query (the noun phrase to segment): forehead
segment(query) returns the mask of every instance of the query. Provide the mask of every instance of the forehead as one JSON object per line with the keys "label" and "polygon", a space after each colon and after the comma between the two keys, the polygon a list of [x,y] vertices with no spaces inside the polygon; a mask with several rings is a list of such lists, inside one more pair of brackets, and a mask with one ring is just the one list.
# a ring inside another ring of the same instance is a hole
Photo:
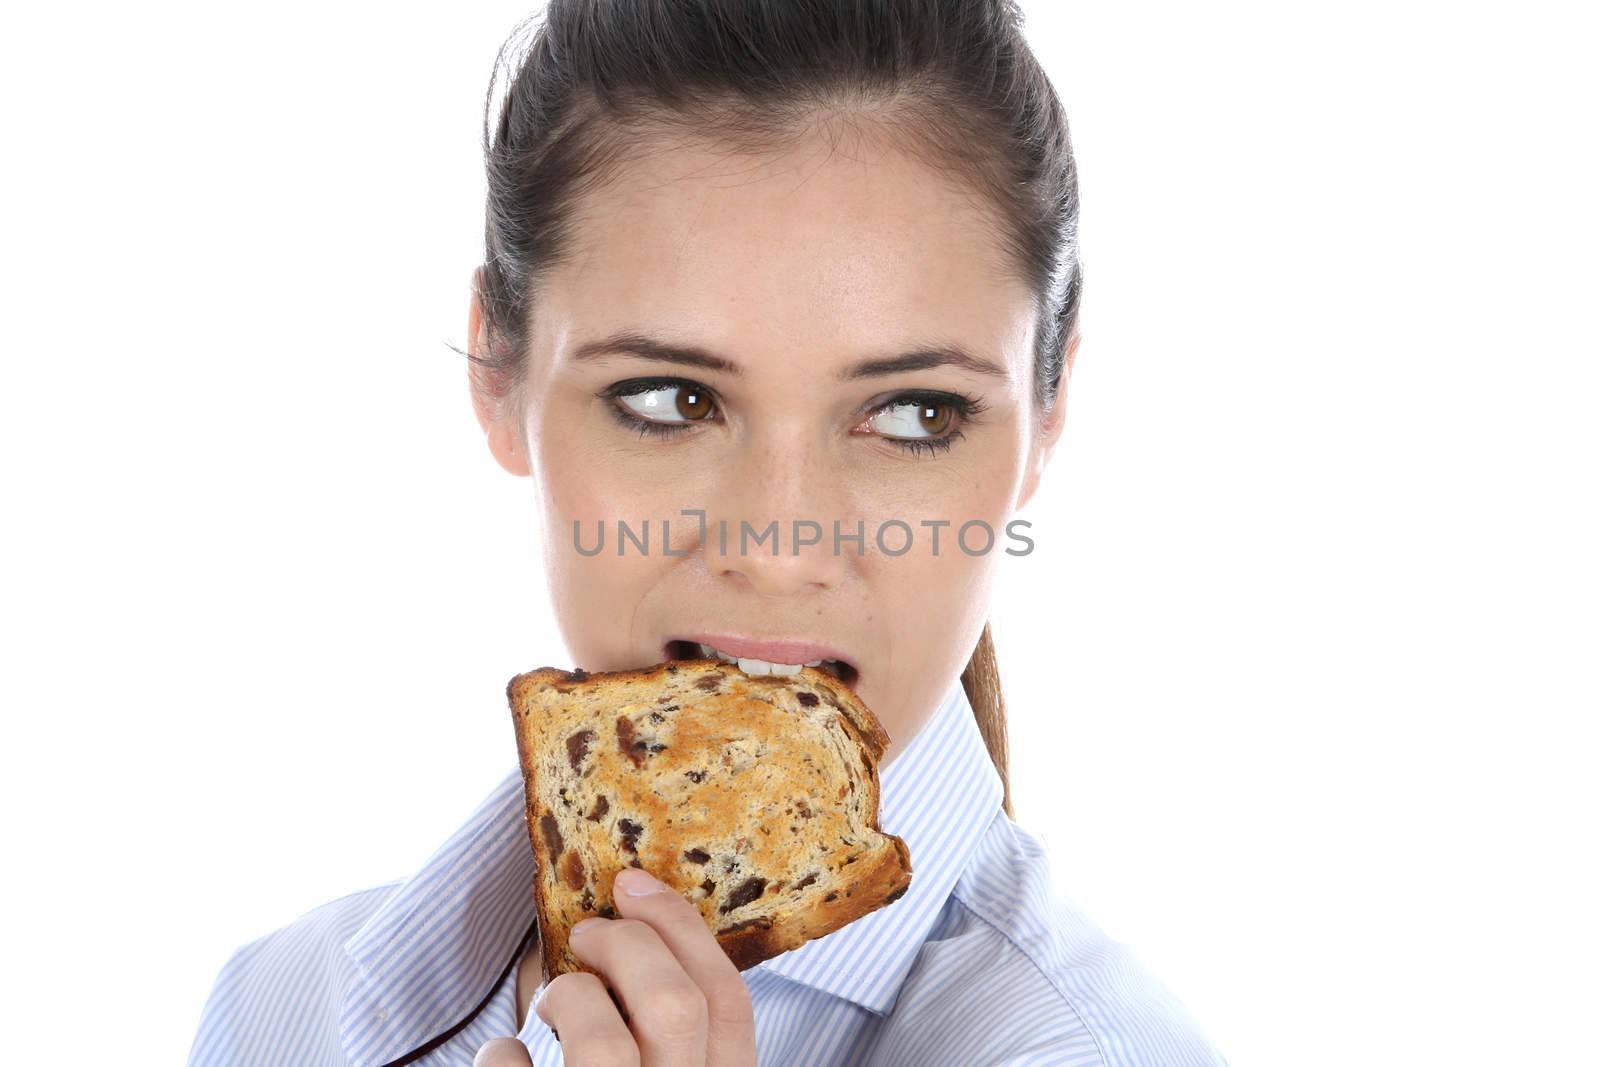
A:
{"label": "forehead", "polygon": [[841,362],[910,340],[953,340],[1005,360],[1020,331],[1031,331],[1031,295],[1002,254],[996,217],[967,188],[907,153],[870,139],[818,132],[780,150],[757,155],[705,143],[663,142],[636,152],[578,202],[571,257],[544,279],[535,321],[557,353],[615,329],[641,329],[748,359],[804,352],[808,361]]}

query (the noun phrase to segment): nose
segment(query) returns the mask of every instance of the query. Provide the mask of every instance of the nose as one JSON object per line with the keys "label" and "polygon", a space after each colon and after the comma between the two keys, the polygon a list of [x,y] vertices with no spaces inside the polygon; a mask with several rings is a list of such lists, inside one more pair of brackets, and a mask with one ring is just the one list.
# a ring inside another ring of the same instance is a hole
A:
{"label": "nose", "polygon": [[840,512],[845,475],[816,447],[788,439],[751,441],[731,455],[707,508],[705,536],[700,549],[709,573],[722,580],[742,584],[759,595],[784,598],[837,588],[848,568],[848,553],[856,550],[854,541],[840,541],[835,553],[834,521],[838,519],[841,537],[855,533],[857,520]]}

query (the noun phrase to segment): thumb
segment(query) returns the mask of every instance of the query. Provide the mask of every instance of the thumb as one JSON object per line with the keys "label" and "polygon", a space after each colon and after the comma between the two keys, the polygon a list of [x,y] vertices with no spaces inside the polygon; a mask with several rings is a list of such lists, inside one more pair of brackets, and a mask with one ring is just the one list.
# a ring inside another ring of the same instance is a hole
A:
{"label": "thumb", "polygon": [[531,1058],[527,1049],[520,1040],[513,1038],[496,1038],[486,1043],[480,1048],[473,1061],[473,1067],[533,1067]]}

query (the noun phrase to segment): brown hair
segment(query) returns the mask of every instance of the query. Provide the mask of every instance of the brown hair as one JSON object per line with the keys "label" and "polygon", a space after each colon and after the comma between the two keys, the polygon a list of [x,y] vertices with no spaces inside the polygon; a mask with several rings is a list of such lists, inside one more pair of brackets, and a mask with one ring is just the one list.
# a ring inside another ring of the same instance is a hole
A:
{"label": "brown hair", "polygon": [[[485,257],[476,279],[486,342],[483,355],[469,353],[476,388],[521,426],[527,342],[541,276],[572,256],[579,198],[659,135],[715,140],[749,151],[782,148],[818,126],[875,132],[958,182],[991,212],[1008,267],[1035,295],[1033,401],[1042,422],[1057,402],[1067,350],[1075,335],[1082,275],[1078,246],[1078,179],[1067,122],[1061,103],[1022,35],[1023,13],[1013,0],[549,0],[525,53],[511,73],[499,112],[491,123],[497,78],[519,37],[538,17],[523,23],[501,50],[485,104],[483,142],[487,172]],[[991,758],[1006,786],[1005,809],[1011,815],[1006,720],[992,638],[987,623],[961,677]]]}
{"label": "brown hair", "polygon": [[961,676],[961,680],[988,752],[1003,785],[1003,806],[1008,816],[1016,818],[1012,805],[1009,778],[1009,754],[1007,719],[990,625],[986,622],[976,646]]}

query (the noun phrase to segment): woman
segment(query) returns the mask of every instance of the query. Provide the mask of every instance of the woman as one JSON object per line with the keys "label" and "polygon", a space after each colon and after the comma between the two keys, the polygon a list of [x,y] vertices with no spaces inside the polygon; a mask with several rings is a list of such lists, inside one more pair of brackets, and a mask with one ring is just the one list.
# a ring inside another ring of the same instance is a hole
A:
{"label": "woman", "polygon": [[[590,670],[622,669],[709,651],[757,673],[819,660],[851,684],[888,730],[880,824],[908,841],[916,873],[905,897],[828,936],[739,973],[689,902],[635,869],[617,876],[617,919],[596,918],[573,933],[573,952],[605,976],[571,973],[542,986],[532,918],[532,863],[515,770],[414,877],[336,901],[237,951],[217,980],[191,1063],[514,1064],[1209,1064],[1223,1062],[1157,982],[1052,891],[1043,849],[1010,818],[1004,711],[985,616],[1001,547],[997,535],[1033,495],[1063,427],[1065,389],[1078,342],[1077,184],[1065,116],[1021,35],[1018,11],[1000,0],[790,0],[555,0],[484,139],[488,165],[487,257],[473,277],[469,316],[471,398],[495,461],[537,490],[553,602],[572,661]],[[597,535],[656,524],[655,551],[592,551]],[[737,532],[773,524],[787,544],[739,548]]]}

